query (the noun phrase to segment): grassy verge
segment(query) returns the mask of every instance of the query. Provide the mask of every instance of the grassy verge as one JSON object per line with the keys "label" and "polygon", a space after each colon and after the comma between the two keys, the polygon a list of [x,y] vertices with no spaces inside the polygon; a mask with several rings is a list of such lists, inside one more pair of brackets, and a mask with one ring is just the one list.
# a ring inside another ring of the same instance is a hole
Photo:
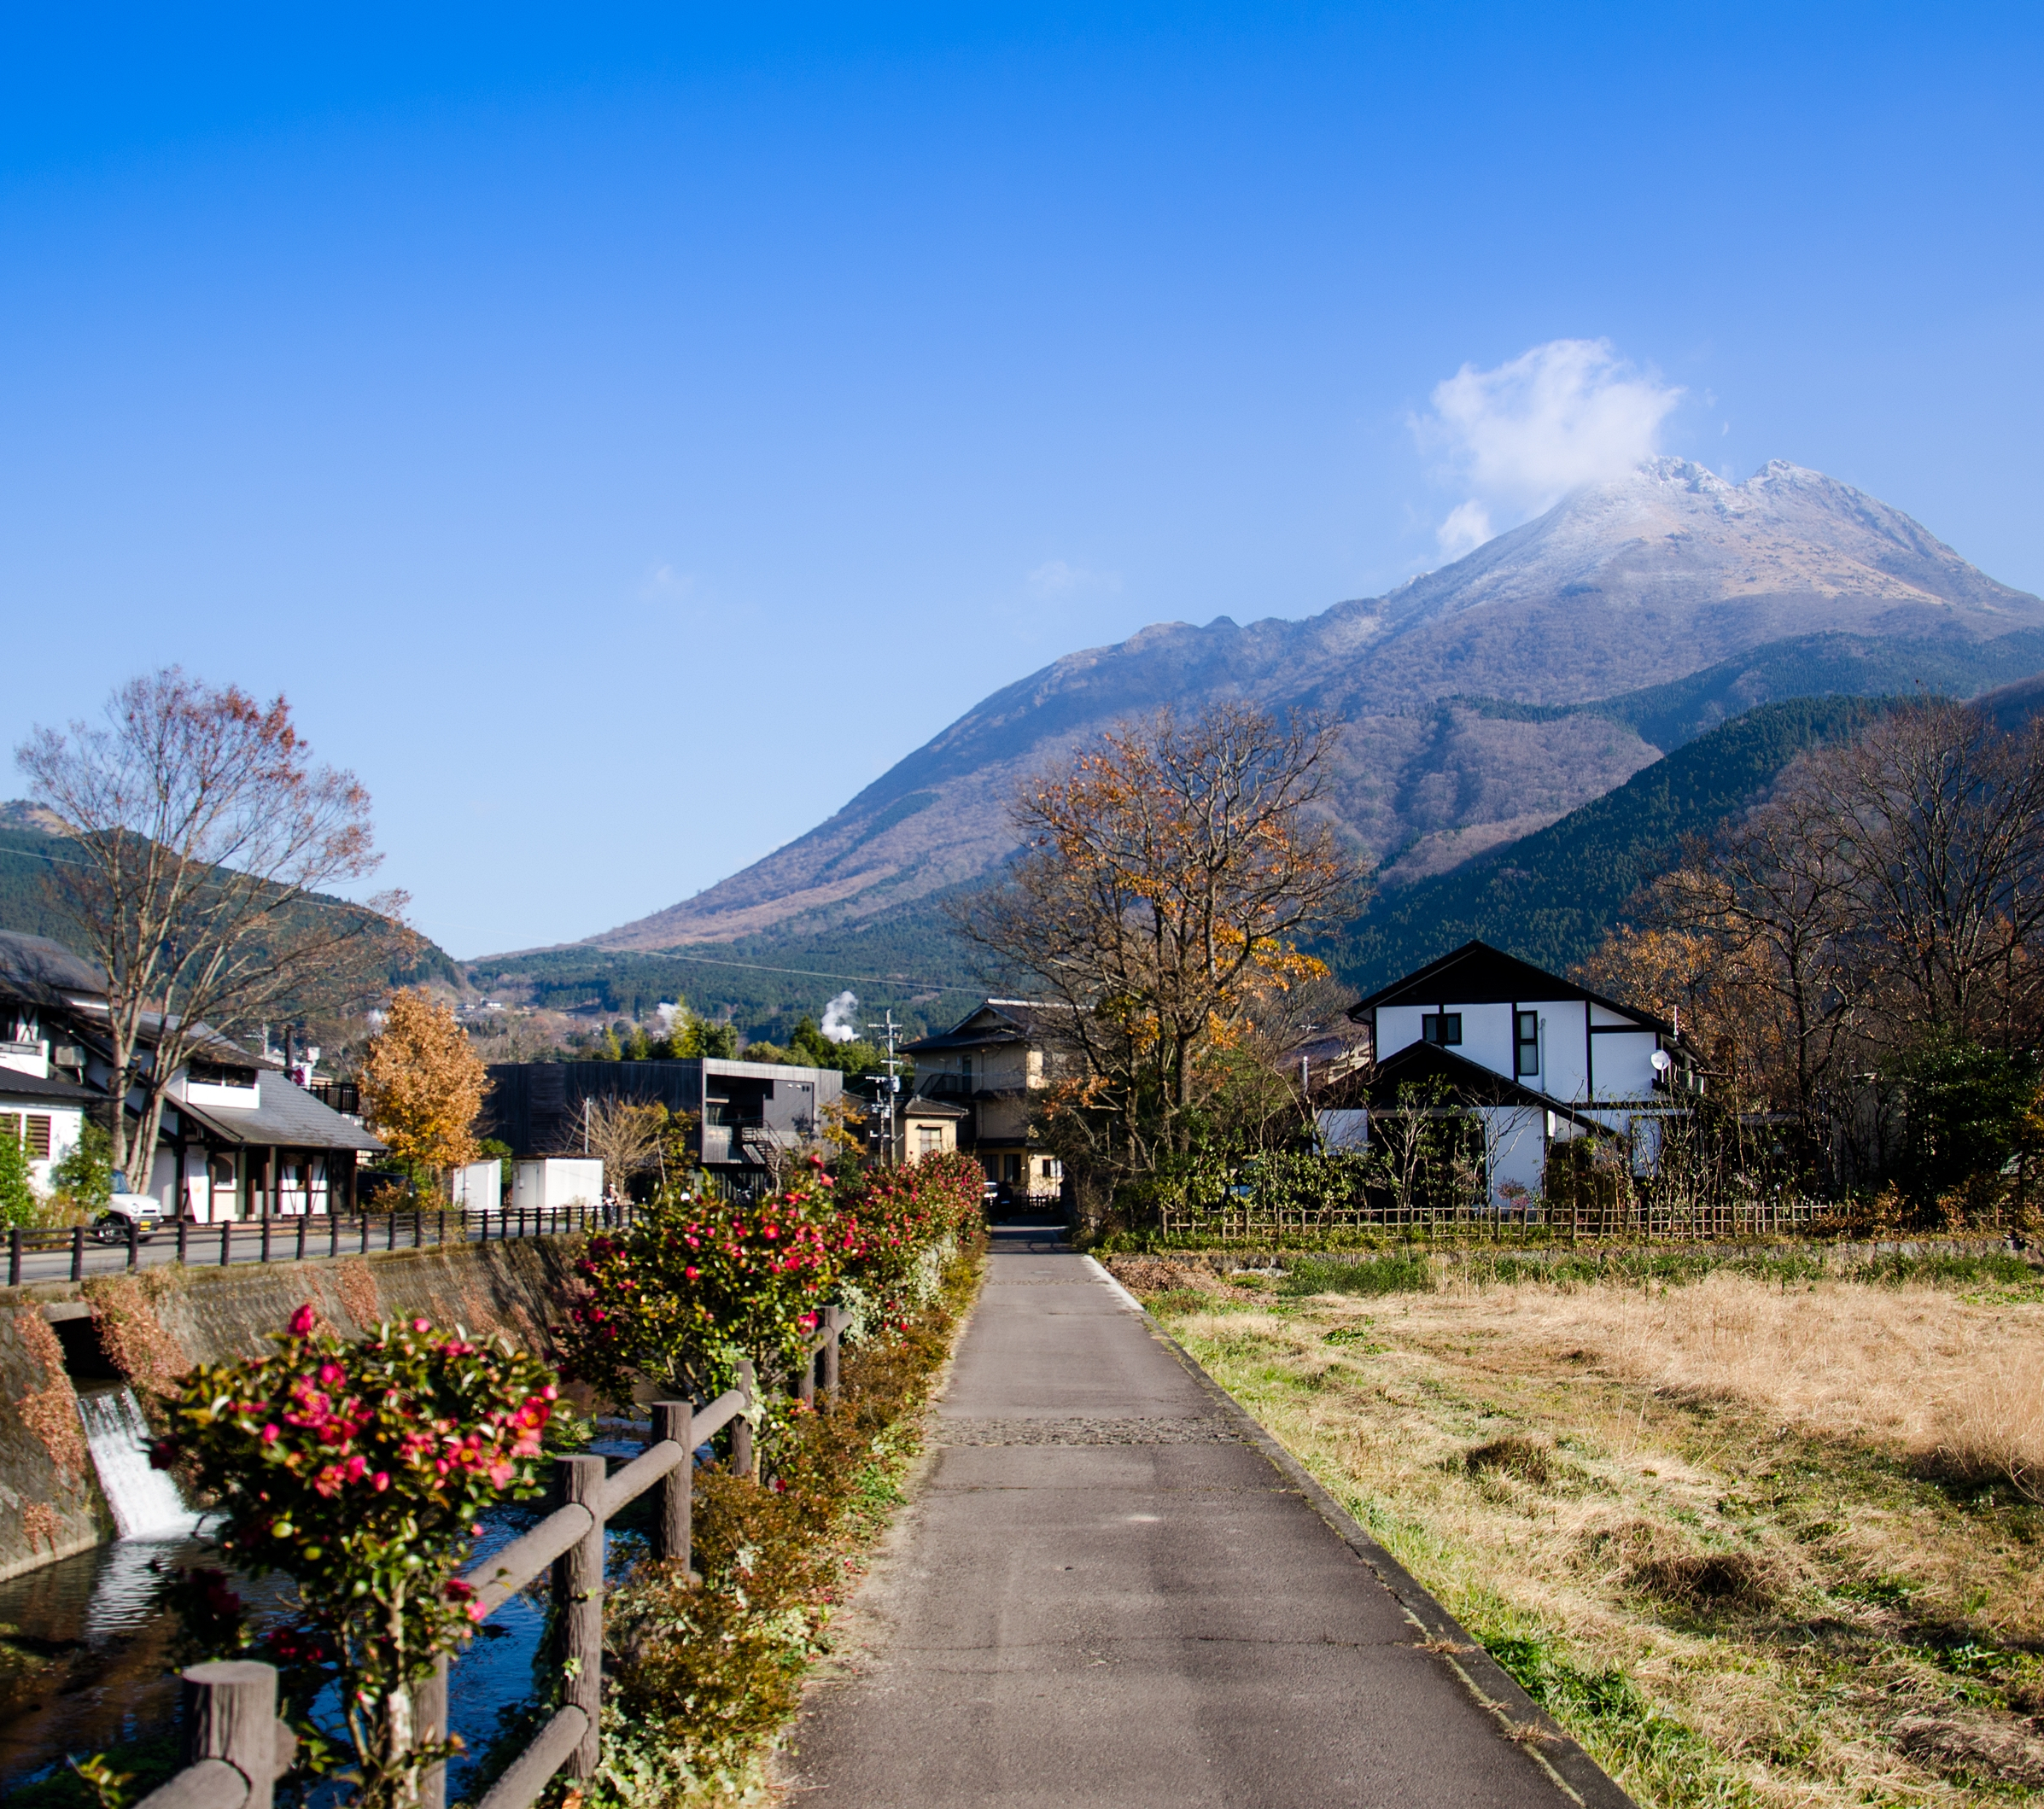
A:
{"label": "grassy verge", "polygon": [[2044,1510],[2016,1486],[2044,1399],[2044,1309],[2028,1271],[1847,1281],[1720,1269],[1672,1287],[1665,1275],[1482,1280],[1392,1253],[1368,1263],[1292,1263],[1284,1275],[1227,1275],[1151,1258],[1111,1263],[1162,1320],[1644,1805],[1949,1804],[2025,1800],[2044,1782]]}

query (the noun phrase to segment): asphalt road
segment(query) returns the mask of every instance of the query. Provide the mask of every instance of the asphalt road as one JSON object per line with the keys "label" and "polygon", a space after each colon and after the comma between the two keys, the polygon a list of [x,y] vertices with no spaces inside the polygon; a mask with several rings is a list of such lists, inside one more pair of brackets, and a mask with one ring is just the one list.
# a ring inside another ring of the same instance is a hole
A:
{"label": "asphalt road", "polygon": [[998,1235],[987,1281],[937,1410],[932,1461],[844,1625],[853,1649],[838,1678],[811,1686],[788,1764],[802,1800],[849,1809],[949,1809],[949,1806],[1625,1806],[1629,1800],[1565,1740],[1525,1736],[1541,1718],[1484,1654],[1087,1260],[1060,1249],[1049,1232],[1009,1228]]}

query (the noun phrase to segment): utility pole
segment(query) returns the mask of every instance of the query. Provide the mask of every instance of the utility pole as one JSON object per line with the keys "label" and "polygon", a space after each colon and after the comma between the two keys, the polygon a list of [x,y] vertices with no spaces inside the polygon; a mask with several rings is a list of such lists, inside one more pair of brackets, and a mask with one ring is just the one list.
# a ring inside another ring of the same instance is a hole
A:
{"label": "utility pole", "polygon": [[885,1075],[878,1077],[885,1137],[885,1159],[891,1166],[895,1158],[896,1098],[899,1092],[899,1060],[897,1053],[897,1041],[900,1030],[889,1007],[881,1024],[868,1023],[867,1029],[883,1032],[885,1039]]}

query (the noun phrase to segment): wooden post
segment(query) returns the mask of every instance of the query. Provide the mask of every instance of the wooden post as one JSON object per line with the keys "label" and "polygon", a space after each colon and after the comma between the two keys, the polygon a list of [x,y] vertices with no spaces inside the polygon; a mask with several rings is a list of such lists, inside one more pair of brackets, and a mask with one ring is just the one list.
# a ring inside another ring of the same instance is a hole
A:
{"label": "wooden post", "polygon": [[71,1280],[75,1282],[83,1280],[85,1228],[81,1225],[73,1228],[72,1244]]}
{"label": "wooden post", "polygon": [[187,1258],[189,1223],[181,1213],[178,1221],[177,1234],[177,1260],[181,1264],[184,1263]]}
{"label": "wooden post", "polygon": [[749,1359],[737,1364],[737,1386],[745,1395],[745,1411],[731,1421],[731,1471],[734,1474],[758,1479],[757,1454],[753,1425],[750,1415],[756,1405],[756,1385],[755,1366]]}
{"label": "wooden post", "polygon": [[655,1402],[651,1406],[653,1441],[657,1444],[671,1438],[684,1447],[685,1457],[660,1483],[659,1505],[651,1542],[655,1559],[680,1560],[686,1568],[692,1549],[692,1474],[695,1461],[692,1441],[693,1406],[692,1402]]}
{"label": "wooden post", "polygon": [[20,1286],[23,1240],[21,1227],[9,1228],[9,1287]]}
{"label": "wooden post", "polygon": [[272,1809],[280,1732],[277,1715],[277,1675],[272,1666],[244,1660],[201,1663],[183,1672],[182,1690],[188,1766],[217,1759],[232,1767],[248,1781],[249,1792],[244,1809]]}
{"label": "wooden post", "polygon": [[[438,1658],[433,1676],[414,1686],[412,1692],[414,1740],[419,1745],[440,1743],[447,1736],[450,1660],[444,1653]],[[446,1765],[444,1761],[429,1766],[421,1776],[418,1802],[418,1809],[446,1809]]]}
{"label": "wooden post", "polygon": [[840,1380],[841,1338],[849,1316],[844,1309],[832,1306],[826,1309],[825,1315],[827,1339],[823,1353],[823,1386],[826,1399],[834,1405],[838,1396]]}
{"label": "wooden post", "polygon": [[261,1221],[260,1261],[266,1265],[272,1258],[272,1217],[266,1209]]}
{"label": "wooden post", "polygon": [[131,1272],[139,1268],[139,1227],[137,1221],[130,1219],[127,1225],[127,1256],[126,1267]]}
{"label": "wooden post", "polygon": [[302,1262],[306,1258],[310,1213],[310,1202],[308,1198],[307,1204],[307,1211],[300,1215],[297,1229],[296,1249],[296,1259]]}
{"label": "wooden post", "polygon": [[821,1348],[818,1346],[807,1349],[797,1376],[797,1399],[804,1405],[813,1409],[815,1403],[817,1364]]}
{"label": "wooden post", "polygon": [[436,1236],[436,1245],[443,1248],[447,1241],[447,1210],[444,1206],[439,1211]]}
{"label": "wooden post", "polygon": [[556,1459],[557,1498],[560,1506],[580,1502],[596,1517],[591,1530],[554,1565],[553,1585],[559,1609],[565,1670],[564,1703],[581,1707],[588,1717],[588,1728],[567,1769],[573,1777],[587,1778],[594,1775],[599,1759],[604,1532],[601,1501],[608,1469],[603,1456],[584,1455]]}
{"label": "wooden post", "polygon": [[221,1225],[221,1246],[219,1260],[219,1266],[229,1266],[231,1261],[231,1237],[233,1220],[223,1220]]}
{"label": "wooden post", "polygon": [[359,1254],[366,1255],[369,1246],[370,1229],[366,1211],[358,1212],[358,1223],[359,1236]]}

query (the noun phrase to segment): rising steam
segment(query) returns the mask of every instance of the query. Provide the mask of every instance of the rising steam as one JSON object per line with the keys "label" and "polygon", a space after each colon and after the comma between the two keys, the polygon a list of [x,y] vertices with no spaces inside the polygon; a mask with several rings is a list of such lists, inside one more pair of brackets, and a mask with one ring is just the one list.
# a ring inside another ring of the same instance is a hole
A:
{"label": "rising steam", "polygon": [[857,1031],[856,1018],[859,1002],[856,995],[848,989],[832,998],[826,1007],[821,1026],[821,1035],[829,1041],[838,1044],[848,1043],[856,1038]]}

